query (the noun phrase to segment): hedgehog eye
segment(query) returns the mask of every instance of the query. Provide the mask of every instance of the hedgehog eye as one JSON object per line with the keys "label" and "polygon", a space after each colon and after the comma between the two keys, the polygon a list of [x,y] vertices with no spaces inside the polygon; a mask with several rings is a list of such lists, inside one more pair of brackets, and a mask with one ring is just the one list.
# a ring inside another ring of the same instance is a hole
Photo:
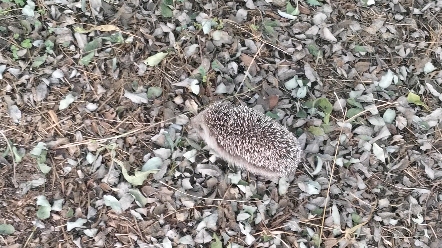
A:
{"label": "hedgehog eye", "polygon": [[194,129],[195,129],[200,132],[204,131],[203,130],[202,125],[198,123],[193,123],[192,125]]}
{"label": "hedgehog eye", "polygon": [[202,132],[203,130],[203,128],[201,124],[197,124],[196,127],[198,130],[198,131]]}

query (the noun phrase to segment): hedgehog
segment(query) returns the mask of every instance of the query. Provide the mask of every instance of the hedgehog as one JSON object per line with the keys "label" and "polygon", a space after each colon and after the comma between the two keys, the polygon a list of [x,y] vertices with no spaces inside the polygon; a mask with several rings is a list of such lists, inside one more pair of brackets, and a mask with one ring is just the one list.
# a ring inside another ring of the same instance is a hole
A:
{"label": "hedgehog", "polygon": [[211,149],[221,158],[229,163],[249,172],[269,178],[288,176],[295,173],[298,164],[300,163],[302,155],[302,150],[295,136],[283,126],[271,118],[253,109],[246,106],[235,106],[229,102],[224,102],[220,101],[211,105],[191,119],[191,126],[207,145]]}

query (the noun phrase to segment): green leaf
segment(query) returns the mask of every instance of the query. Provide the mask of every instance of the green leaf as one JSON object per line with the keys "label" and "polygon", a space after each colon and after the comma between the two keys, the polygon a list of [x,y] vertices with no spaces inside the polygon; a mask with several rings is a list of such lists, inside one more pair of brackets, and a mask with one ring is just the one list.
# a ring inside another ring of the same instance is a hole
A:
{"label": "green leaf", "polygon": [[35,3],[33,1],[29,0],[27,1],[27,5],[24,6],[22,10],[22,14],[27,16],[30,17],[34,17],[35,13],[34,14],[35,7]]}
{"label": "green leaf", "polygon": [[155,66],[159,64],[168,54],[169,53],[164,52],[160,52],[156,54],[147,58],[144,62],[146,64],[150,66]]}
{"label": "green leaf", "polygon": [[222,245],[222,243],[218,236],[214,233],[213,234],[213,239],[215,239],[215,241],[211,243],[210,248],[220,248],[224,247]]}
{"label": "green leaf", "polygon": [[320,236],[318,236],[320,235],[316,233],[312,236],[311,240],[312,238],[312,241],[313,247],[321,247],[322,240]]}
{"label": "green leaf", "polygon": [[30,39],[26,39],[22,41],[21,44],[22,47],[28,49],[32,47],[32,44]]}
{"label": "green leaf", "polygon": [[12,225],[8,224],[0,224],[0,235],[7,235],[11,234],[15,232],[15,228]]}
{"label": "green leaf", "polygon": [[45,174],[46,174],[52,169],[44,162],[46,162],[46,158],[47,152],[46,144],[42,142],[40,142],[31,150],[30,154],[37,158],[37,167]]}
{"label": "green leaf", "polygon": [[160,11],[162,16],[166,18],[174,17],[173,16],[173,12],[171,8],[165,3],[167,1],[163,1],[160,5]]}
{"label": "green leaf", "polygon": [[306,96],[308,89],[308,87],[306,86],[299,86],[301,87],[297,90],[296,95],[297,98],[304,98]]}
{"label": "green leaf", "polygon": [[356,45],[354,48],[355,53],[356,52],[363,53],[367,52],[367,49],[363,46]]}
{"label": "green leaf", "polygon": [[352,108],[348,110],[346,116],[348,117],[346,118],[351,118],[355,116],[363,111],[363,109],[357,108]]}
{"label": "green leaf", "polygon": [[[33,31],[32,30],[31,24],[28,20],[24,19],[25,20],[20,20],[20,25],[24,27],[24,31],[25,33],[29,33]],[[29,43],[30,45],[30,42]]]}
{"label": "green leaf", "polygon": [[352,213],[352,219],[354,224],[357,225],[361,223],[362,223],[362,219],[361,216],[356,213]]}
{"label": "green leaf", "polygon": [[386,74],[382,76],[378,84],[378,86],[384,89],[388,88],[393,82],[395,77],[394,73],[389,69]]}
{"label": "green leaf", "polygon": [[30,152],[30,154],[36,156],[36,157],[40,156],[43,150],[47,150],[46,144],[42,142],[39,142]]}
{"label": "green leaf", "polygon": [[278,119],[279,117],[277,114],[270,111],[268,111],[267,113],[266,111],[266,116],[268,116],[272,118],[273,119]]}
{"label": "green leaf", "polygon": [[291,4],[289,0],[287,3],[286,10],[286,12],[290,14],[294,11],[295,11],[295,9]]}
{"label": "green leaf", "polygon": [[373,154],[377,157],[375,158],[377,158],[384,163],[385,163],[385,154],[384,150],[375,143],[374,143],[372,147]]}
{"label": "green leaf", "polygon": [[69,208],[66,214],[67,219],[68,218],[72,218],[74,215],[74,210],[71,208]]}
{"label": "green leaf", "polygon": [[327,124],[329,123],[329,119],[333,108],[332,104],[330,103],[328,99],[324,98],[318,98],[314,103],[314,107],[319,106],[324,113],[325,114],[324,119],[324,123]]}
{"label": "green leaf", "polygon": [[[171,136],[167,131],[164,135],[167,143],[165,144],[166,146],[171,148],[172,152],[172,154],[175,147],[175,145]],[[144,168],[144,167],[143,165],[142,171],[147,171]],[[152,168],[154,169],[158,169],[159,167],[157,168]]]}
{"label": "green leaf", "polygon": [[265,20],[263,23],[265,26],[276,27],[280,26],[280,23],[278,21],[274,20]]}
{"label": "green leaf", "polygon": [[329,124],[321,124],[321,128],[323,129],[326,134],[331,132],[334,131],[334,126],[333,126]]}
{"label": "green leaf", "polygon": [[75,222],[69,222],[69,220],[66,224],[66,230],[69,231],[70,231],[75,228],[84,228],[86,227],[82,225],[87,222],[87,220],[82,218],[78,218]]}
{"label": "green leaf", "polygon": [[316,209],[312,210],[312,214],[317,215],[322,215],[323,213],[323,209],[321,208],[314,208]]}
{"label": "green leaf", "polygon": [[91,60],[94,56],[94,51],[91,52],[85,56],[84,56],[80,59],[79,64],[84,65],[88,65],[91,61]]}
{"label": "green leaf", "polygon": [[113,34],[108,37],[102,37],[102,39],[110,41],[112,43],[124,43],[124,38],[120,32],[118,32]]}
{"label": "green leaf", "polygon": [[407,97],[407,101],[410,103],[412,103],[419,106],[423,106],[426,110],[429,110],[429,108],[426,104],[421,101],[420,96],[415,94],[411,92],[410,91]]}
{"label": "green leaf", "polygon": [[410,91],[407,97],[407,101],[410,103],[413,103],[417,105],[420,105],[422,103],[420,99],[420,96],[415,94],[411,92]]}
{"label": "green leaf", "polygon": [[310,126],[308,130],[310,132],[314,135],[316,136],[320,136],[325,135],[325,133],[323,129],[319,127],[314,126]]}
{"label": "green leaf", "polygon": [[50,213],[51,207],[49,206],[40,206],[38,209],[37,214],[36,212],[37,218],[38,218],[42,220],[46,219],[50,217]]}
{"label": "green leaf", "polygon": [[319,57],[319,55],[321,55],[320,49],[319,48],[316,44],[312,43],[311,45],[310,43],[307,47],[308,50],[310,54],[311,54],[315,57]]}
{"label": "green leaf", "polygon": [[287,89],[288,90],[292,90],[296,88],[297,86],[298,88],[298,79],[296,76],[294,77],[288,81],[284,83],[284,84]]}
{"label": "green leaf", "polygon": [[79,33],[81,34],[90,32],[90,30],[87,30],[82,27],[76,26],[74,27],[74,31],[75,33]]}
{"label": "green leaf", "polygon": [[265,33],[271,36],[275,36],[276,34],[274,27],[276,27],[280,26],[280,23],[277,21],[275,21],[267,20],[263,22],[264,30]]}
{"label": "green leaf", "polygon": [[204,67],[202,67],[202,66],[198,68],[198,70],[201,76],[206,76],[207,74],[207,72]]}
{"label": "green leaf", "polygon": [[40,21],[36,20],[34,20],[34,24],[35,28],[38,28],[42,26],[42,23]]}
{"label": "green leaf", "polygon": [[122,208],[120,203],[114,196],[110,195],[104,195],[103,198],[105,205],[110,207],[118,214],[122,213]]}
{"label": "green leaf", "polygon": [[97,38],[92,41],[86,44],[83,50],[84,50],[85,53],[89,52],[94,51],[101,47],[102,40],[101,38]]}
{"label": "green leaf", "polygon": [[149,87],[147,92],[147,96],[149,99],[153,99],[158,97],[161,96],[162,92],[162,88],[153,86],[154,87]]}
{"label": "green leaf", "polygon": [[[13,1],[21,7],[23,7],[25,4],[24,0],[15,0]],[[7,1],[2,1],[5,2]],[[8,0],[7,2],[9,2]]]}
{"label": "green leaf", "polygon": [[238,184],[240,182],[241,178],[241,173],[239,171],[236,173],[229,173],[228,175],[228,179],[230,179],[230,182],[233,184]]}
{"label": "green leaf", "polygon": [[45,53],[45,55],[38,57],[35,58],[32,65],[33,68],[39,67],[41,65],[46,61],[47,56]]}
{"label": "green leaf", "polygon": [[297,5],[295,9],[291,4],[289,0],[287,3],[286,10],[287,13],[294,16],[299,15],[300,12],[298,7]]}
{"label": "green leaf", "polygon": [[51,209],[51,205],[50,204],[44,195],[39,195],[37,198],[36,205],[40,207],[39,208],[37,212],[37,217],[40,219],[45,219],[49,218]]}
{"label": "green leaf", "polygon": [[316,100],[315,101],[313,100],[306,100],[308,101],[304,102],[303,107],[310,109],[310,108],[314,108]]}
{"label": "green leaf", "polygon": [[154,174],[158,171],[155,170],[145,171],[144,172],[140,171],[136,171],[134,172],[134,176],[129,175],[128,172],[125,167],[121,161],[116,162],[120,165],[122,172],[123,175],[127,182],[131,183],[133,185],[138,186],[143,184],[144,180],[146,180],[149,174]]}
{"label": "green leaf", "polygon": [[296,113],[296,117],[301,118],[306,118],[307,117],[307,113],[302,109],[301,109]]}
{"label": "green leaf", "polygon": [[37,165],[40,171],[45,174],[49,173],[51,169],[52,168],[45,163],[38,163]]}
{"label": "green leaf", "polygon": [[57,199],[56,201],[55,199],[51,209],[53,211],[61,211],[63,206],[64,199]]}
{"label": "green leaf", "polygon": [[73,95],[69,93],[70,94],[66,95],[65,99],[61,100],[59,106],[59,110],[63,110],[69,107],[69,105],[75,101],[76,99],[77,98],[73,96]]}
{"label": "green leaf", "polygon": [[428,122],[424,121],[422,121],[418,122],[418,124],[419,128],[425,130],[429,130],[430,128],[430,124],[429,126]]}
{"label": "green leaf", "polygon": [[54,46],[54,43],[50,40],[49,39],[44,42],[44,43],[46,47],[47,48],[51,48],[51,50]]}
{"label": "green leaf", "polygon": [[134,172],[134,176],[130,176],[127,171],[123,166],[122,172],[124,177],[127,181],[133,185],[138,186],[143,184],[144,180],[146,180],[149,174],[153,174],[157,171],[144,171],[146,172],[136,171]]}
{"label": "green leaf", "polygon": [[218,60],[214,60],[211,64],[211,67],[213,70],[218,72],[221,71],[222,66],[220,62]]}
{"label": "green leaf", "polygon": [[432,72],[437,69],[431,62],[432,61],[430,61],[426,63],[424,67],[424,73],[427,74]]}
{"label": "green leaf", "polygon": [[25,154],[23,153],[25,152],[22,153],[18,150],[17,149],[15,146],[12,146],[12,151],[14,155],[14,158],[16,163],[20,163],[22,160]]}
{"label": "green leaf", "polygon": [[11,45],[10,49],[13,55],[14,59],[18,59],[19,58],[17,52],[18,52],[18,48],[14,45]]}
{"label": "green leaf", "polygon": [[387,109],[384,113],[383,118],[386,123],[391,123],[389,124],[393,123],[394,120],[396,116],[396,112],[395,111],[391,109]]}
{"label": "green leaf", "polygon": [[351,98],[350,98],[346,100],[348,104],[349,103],[351,105],[362,109],[363,107],[361,103],[360,105],[360,103],[355,100],[357,99]]}
{"label": "green leaf", "polygon": [[47,53],[52,54],[53,52],[54,44],[51,40],[47,39],[49,40],[46,40],[44,44],[45,44],[46,50]]}
{"label": "green leaf", "polygon": [[307,3],[312,6],[322,6],[322,3],[318,2],[320,1],[314,0],[307,0]]}
{"label": "green leaf", "polygon": [[266,242],[267,242],[273,239],[273,236],[268,235],[264,234],[262,237],[263,241]]}
{"label": "green leaf", "polygon": [[137,189],[131,189],[127,192],[129,193],[134,197],[136,202],[139,207],[145,207],[147,205],[148,201],[148,199],[142,195],[140,191]]}

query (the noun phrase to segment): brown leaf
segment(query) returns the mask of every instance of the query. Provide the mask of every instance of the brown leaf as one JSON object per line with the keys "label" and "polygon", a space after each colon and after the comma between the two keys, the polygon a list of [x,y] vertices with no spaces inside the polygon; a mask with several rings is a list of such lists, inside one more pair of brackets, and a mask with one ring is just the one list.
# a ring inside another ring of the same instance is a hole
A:
{"label": "brown leaf", "polygon": [[103,191],[108,192],[110,192],[112,189],[108,184],[104,183],[100,183],[100,187]]}
{"label": "brown leaf", "polygon": [[339,241],[335,238],[327,238],[329,239],[325,239],[324,243],[325,247],[335,247],[338,243]]}
{"label": "brown leaf", "polygon": [[268,99],[269,103],[269,109],[272,109],[277,106],[279,100],[279,96],[277,95],[271,95],[271,97],[270,95]]}
{"label": "brown leaf", "polygon": [[247,71],[248,71],[250,75],[254,76],[258,70],[258,68],[253,58],[245,54],[241,54],[240,58],[244,65],[247,67]]}
{"label": "brown leaf", "polygon": [[423,69],[427,63],[431,61],[431,58],[427,57],[422,57],[424,58],[419,58],[415,61],[414,65],[417,71],[423,71]]}
{"label": "brown leaf", "polygon": [[99,31],[107,32],[112,31],[117,31],[121,30],[116,26],[114,25],[102,25],[95,27],[92,29]]}
{"label": "brown leaf", "polygon": [[112,109],[110,110],[105,112],[104,115],[105,119],[109,120],[113,120],[116,116],[116,112]]}
{"label": "brown leaf", "polygon": [[65,144],[68,144],[69,143],[69,139],[65,137],[61,138],[57,138],[56,140],[50,141],[46,143],[48,148],[55,148]]}
{"label": "brown leaf", "polygon": [[308,7],[302,6],[304,5],[299,4],[298,7],[299,10],[301,14],[304,14],[309,15],[311,13]]}
{"label": "brown leaf", "polygon": [[356,71],[360,73],[368,71],[370,66],[370,62],[357,62],[355,65],[355,67]]}
{"label": "brown leaf", "polygon": [[254,62],[253,58],[245,54],[241,54],[240,58],[241,60],[244,64],[244,65],[248,67],[249,66],[253,63],[254,63]]}
{"label": "brown leaf", "polygon": [[55,125],[58,126],[59,124],[59,120],[55,112],[56,111],[50,110],[49,109],[48,113],[52,120]]}

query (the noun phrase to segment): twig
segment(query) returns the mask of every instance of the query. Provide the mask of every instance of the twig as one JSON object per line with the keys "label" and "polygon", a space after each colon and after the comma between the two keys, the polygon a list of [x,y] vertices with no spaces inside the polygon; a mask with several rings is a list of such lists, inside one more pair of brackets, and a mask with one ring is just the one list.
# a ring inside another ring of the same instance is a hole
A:
{"label": "twig", "polygon": [[12,181],[15,187],[17,188],[18,186],[16,179],[16,164],[14,156],[14,153],[10,144],[7,138],[3,132],[4,131],[0,131],[0,133],[3,137],[7,145],[9,150],[10,150],[13,163],[13,176]]}

